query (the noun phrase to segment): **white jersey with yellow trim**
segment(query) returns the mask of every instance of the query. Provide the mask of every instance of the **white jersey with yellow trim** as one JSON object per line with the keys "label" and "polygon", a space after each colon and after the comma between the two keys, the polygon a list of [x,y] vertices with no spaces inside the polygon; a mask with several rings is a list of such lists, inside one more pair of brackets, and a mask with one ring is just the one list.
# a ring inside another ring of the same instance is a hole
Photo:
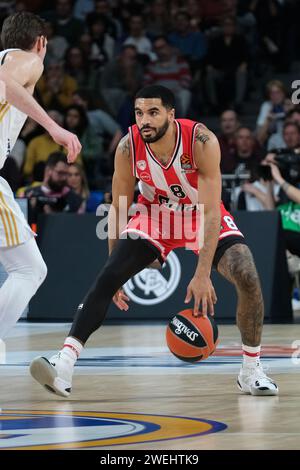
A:
{"label": "white jersey with yellow trim", "polygon": [[[1,87],[1,96],[2,100],[0,103],[0,170],[4,164],[6,159],[12,150],[23,126],[28,116],[22,112],[12,105],[8,103],[5,99],[5,91],[4,87]],[[3,64],[8,53],[12,51],[21,50],[19,49],[7,49],[0,52],[0,68],[2,64]],[[4,93],[4,99],[2,98]]]}
{"label": "white jersey with yellow trim", "polygon": [[[14,247],[26,242],[35,235],[29,226],[19,206],[15,200],[13,193],[8,183],[4,178],[0,177],[0,249]],[[8,103],[4,100],[0,106],[0,168],[4,166],[5,161],[13,147],[23,126],[27,116],[16,108]],[[0,52],[0,68],[6,56],[10,51],[19,50],[20,49],[8,49]],[[3,88],[1,90],[3,95]]]}

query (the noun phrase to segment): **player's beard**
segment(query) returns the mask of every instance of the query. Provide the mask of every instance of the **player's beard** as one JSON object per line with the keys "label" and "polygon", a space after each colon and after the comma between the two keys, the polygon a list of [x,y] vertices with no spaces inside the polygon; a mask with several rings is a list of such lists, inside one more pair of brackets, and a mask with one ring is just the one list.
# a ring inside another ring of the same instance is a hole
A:
{"label": "player's beard", "polygon": [[[169,127],[169,122],[167,118],[165,122],[160,128],[153,128],[149,126],[141,129],[139,129],[140,134],[144,142],[149,143],[153,143],[157,141],[163,137],[167,131]],[[153,131],[155,131],[155,135],[150,137],[145,137],[142,132],[143,129],[150,129]]]}

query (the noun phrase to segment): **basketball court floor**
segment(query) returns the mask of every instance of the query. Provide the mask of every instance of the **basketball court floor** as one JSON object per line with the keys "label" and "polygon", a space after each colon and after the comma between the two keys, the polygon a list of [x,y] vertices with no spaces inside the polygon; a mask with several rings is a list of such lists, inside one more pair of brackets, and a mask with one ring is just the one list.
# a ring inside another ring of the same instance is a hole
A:
{"label": "basketball court floor", "polygon": [[279,397],[255,397],[241,394],[235,385],[240,361],[239,335],[236,326],[219,326],[220,343],[214,356],[199,364],[186,364],[173,357],[166,347],[165,338],[165,325],[161,323],[106,325],[91,337],[76,369],[71,397],[67,400],[45,392],[29,375],[28,366],[33,357],[42,354],[48,357],[59,349],[69,328],[67,324],[35,324],[19,323],[6,341],[6,352],[2,347],[0,370],[0,449],[80,449],[149,450],[166,449],[170,450],[239,449],[300,449],[300,325],[266,325],[264,331],[263,363],[270,376],[276,380],[280,390]]}

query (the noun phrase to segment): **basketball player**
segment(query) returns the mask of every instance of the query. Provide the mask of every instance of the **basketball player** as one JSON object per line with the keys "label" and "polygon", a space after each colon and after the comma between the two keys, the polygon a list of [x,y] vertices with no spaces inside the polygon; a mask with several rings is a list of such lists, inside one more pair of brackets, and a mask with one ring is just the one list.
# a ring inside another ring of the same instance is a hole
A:
{"label": "basketball player", "polygon": [[[47,40],[44,34],[44,23],[40,18],[30,13],[24,12],[14,14],[5,19],[1,34],[1,39],[4,50],[0,52],[0,93],[1,97],[0,114],[0,169],[4,163],[15,143],[28,115],[45,128],[55,141],[67,149],[69,162],[74,161],[81,148],[80,144],[76,136],[68,132],[56,124],[39,105],[32,96],[35,85],[43,72],[43,62],[46,51]],[[29,301],[46,277],[47,269],[35,241],[34,236],[13,196],[10,185],[0,176],[0,260],[8,274],[8,278],[0,289],[0,339],[4,338],[21,315]]]}
{"label": "basketball player", "polygon": [[[170,234],[174,233],[176,214],[192,208],[192,219],[186,233],[191,232],[195,217],[199,216],[196,203],[204,204],[204,243],[198,254],[198,263],[193,277],[187,288],[186,304],[194,298],[194,315],[213,313],[216,295],[210,279],[212,266],[236,287],[238,298],[237,323],[241,333],[243,346],[243,362],[238,378],[238,387],[242,392],[254,395],[275,395],[279,392],[276,384],[266,376],[260,363],[260,347],[263,322],[263,300],[258,276],[252,256],[242,234],[221,202],[220,148],[216,136],[203,125],[186,119],[175,119],[174,96],[170,90],[161,86],[147,86],[135,96],[135,108],[136,124],[129,129],[129,134],[121,140],[116,151],[113,181],[113,201],[109,215],[109,230],[111,234],[118,223],[113,216],[114,211],[118,214],[120,207],[120,196],[127,196],[127,208],[132,204],[136,179],[139,178],[140,202],[148,209],[155,204],[159,204],[172,213]],[[72,327],[61,351],[48,360],[41,357],[34,359],[31,365],[31,373],[38,382],[54,393],[67,397],[71,392],[73,367],[82,349],[90,335],[101,326],[112,298],[121,310],[128,310],[127,298],[121,286],[137,273],[158,260],[162,263],[172,249],[188,245],[185,235],[179,239],[172,236],[165,238],[159,225],[156,238],[148,228],[153,222],[147,212],[142,211],[130,219],[126,227],[117,227],[117,233],[122,235],[117,239],[109,238],[109,258],[83,302],[78,308]],[[141,236],[135,240],[126,236],[131,233]]]}

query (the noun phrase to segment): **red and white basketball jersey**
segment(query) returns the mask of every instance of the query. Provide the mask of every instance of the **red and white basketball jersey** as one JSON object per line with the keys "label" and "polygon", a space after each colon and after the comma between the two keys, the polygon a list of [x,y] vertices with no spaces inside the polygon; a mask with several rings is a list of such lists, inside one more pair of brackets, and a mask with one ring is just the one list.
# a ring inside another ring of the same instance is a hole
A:
{"label": "red and white basketball jersey", "polygon": [[[201,220],[201,210],[193,210],[198,207],[198,170],[195,164],[193,151],[195,138],[195,131],[199,123],[186,119],[179,119],[174,121],[177,129],[176,143],[171,157],[165,166],[158,160],[148,144],[144,142],[136,125],[129,128],[132,160],[132,172],[139,180],[139,187],[140,193],[138,202],[152,209],[154,204],[162,204],[162,218],[159,213],[146,213],[138,211],[129,221],[122,234],[133,233],[146,239],[158,249],[161,255],[161,259],[165,260],[169,252],[176,248],[185,246],[191,248],[191,242],[196,247],[194,251],[199,253],[199,241],[197,237],[201,233],[198,225]],[[229,236],[243,236],[234,222],[233,218],[221,203],[221,219],[219,240]],[[181,209],[191,209],[189,218],[181,217]],[[164,215],[169,223],[168,230],[164,230]],[[195,234],[195,238],[190,238],[190,234]]]}
{"label": "red and white basketball jersey", "polygon": [[139,180],[139,189],[142,197],[139,197],[139,202],[160,204],[169,202],[172,203],[193,205],[198,203],[198,171],[195,165],[193,151],[196,127],[199,123],[186,119],[177,119],[175,122],[177,130],[176,137],[176,141],[173,153],[167,164],[163,165],[156,157],[149,144],[144,142],[139,132],[137,125],[133,125],[129,130],[132,160],[132,169],[133,173]]}

